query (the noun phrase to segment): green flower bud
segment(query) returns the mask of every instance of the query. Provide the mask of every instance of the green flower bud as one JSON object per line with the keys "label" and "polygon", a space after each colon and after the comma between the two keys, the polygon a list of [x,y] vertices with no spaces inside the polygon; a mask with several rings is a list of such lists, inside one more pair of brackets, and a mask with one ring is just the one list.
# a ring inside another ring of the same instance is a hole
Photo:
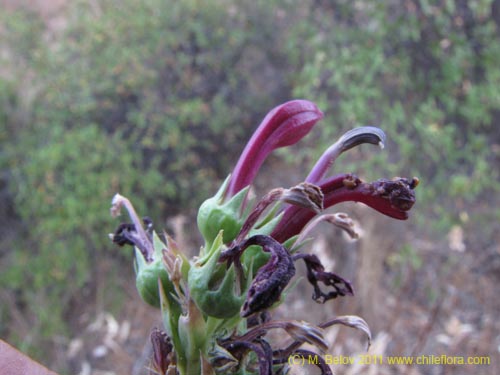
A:
{"label": "green flower bud", "polygon": [[198,212],[197,221],[198,227],[206,242],[206,247],[210,247],[221,229],[224,231],[223,243],[227,243],[233,240],[238,234],[244,221],[242,210],[245,200],[247,194],[248,188],[242,190],[237,194],[224,202],[224,197],[229,181],[228,177],[215,196],[204,201],[200,207]]}
{"label": "green flower bud", "polygon": [[158,279],[160,279],[167,293],[174,292],[173,286],[165,269],[160,259],[154,261],[150,263],[147,263],[140,251],[136,250],[136,287],[142,299],[151,306],[159,308],[160,306],[160,300],[158,288]]}
{"label": "green flower bud", "polygon": [[166,246],[154,232],[153,235],[153,248],[154,246],[153,260],[148,263],[141,252],[135,247],[136,263],[135,261],[136,277],[136,287],[141,297],[145,302],[154,307],[160,308],[160,297],[158,284],[158,280],[160,279],[166,296],[171,296],[175,291],[174,286],[162,261],[162,250],[166,248]]}
{"label": "green flower bud", "polygon": [[[222,241],[223,233],[221,230],[215,239],[212,246],[202,259],[198,260],[189,270],[188,283],[191,297],[201,311],[207,315],[217,318],[222,319],[230,318],[238,315],[241,307],[245,299],[245,292],[249,285],[242,286],[245,290],[238,291],[236,287],[237,277],[234,265],[227,269],[225,264],[221,264],[218,262],[223,246]],[[251,277],[248,277],[248,281],[251,281]]]}

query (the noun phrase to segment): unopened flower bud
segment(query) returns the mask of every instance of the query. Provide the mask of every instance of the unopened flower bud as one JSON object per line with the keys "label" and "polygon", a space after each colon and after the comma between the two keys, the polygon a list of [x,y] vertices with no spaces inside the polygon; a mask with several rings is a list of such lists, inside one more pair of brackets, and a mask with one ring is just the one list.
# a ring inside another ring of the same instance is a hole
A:
{"label": "unopened flower bud", "polygon": [[198,227],[205,240],[205,247],[209,247],[222,229],[224,234],[223,243],[227,243],[231,241],[236,237],[240,230],[244,220],[242,216],[242,210],[248,189],[243,190],[226,201],[224,201],[224,196],[227,186],[229,180],[227,179],[214,197],[210,198],[203,202],[199,209],[197,219]]}

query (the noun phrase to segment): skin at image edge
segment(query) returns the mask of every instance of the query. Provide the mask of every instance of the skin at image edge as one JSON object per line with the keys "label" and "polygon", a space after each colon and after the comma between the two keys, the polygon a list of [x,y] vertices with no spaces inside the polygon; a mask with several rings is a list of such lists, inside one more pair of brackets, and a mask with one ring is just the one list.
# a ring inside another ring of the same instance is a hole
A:
{"label": "skin at image edge", "polygon": [[59,375],[49,370],[5,342],[0,339],[0,366],[2,375]]}

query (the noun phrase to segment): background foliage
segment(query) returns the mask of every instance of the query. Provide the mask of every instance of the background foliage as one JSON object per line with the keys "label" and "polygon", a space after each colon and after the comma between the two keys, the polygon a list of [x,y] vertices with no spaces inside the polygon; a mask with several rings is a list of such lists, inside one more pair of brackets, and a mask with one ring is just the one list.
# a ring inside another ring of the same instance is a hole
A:
{"label": "background foliage", "polygon": [[[337,126],[326,128],[326,139],[332,138],[339,128],[348,129],[359,124],[376,123],[386,131],[390,140],[389,151],[373,162],[391,167],[394,173],[400,170],[422,176],[426,188],[419,191],[420,202],[433,202],[431,216],[443,230],[466,208],[463,201],[471,202],[493,186],[492,182],[498,180],[498,173],[491,166],[499,151],[494,148],[498,141],[497,125],[500,105],[499,71],[497,64],[500,60],[500,46],[498,42],[498,20],[492,17],[493,3],[486,1],[449,1],[440,3],[421,1],[408,1],[403,4],[398,2],[358,3],[357,7],[349,3],[335,2],[311,12],[299,38],[311,48],[294,88],[295,95],[315,98],[331,114]],[[456,206],[457,199],[463,203]]]}
{"label": "background foliage", "polygon": [[[317,155],[346,129],[372,123],[387,131],[389,151],[363,161],[364,149],[343,162],[366,178],[394,174],[419,175],[424,188],[418,190],[420,231],[441,234],[455,224],[499,222],[500,210],[493,207],[498,188],[500,93],[500,3],[488,0],[430,2],[421,0],[373,2],[369,1],[306,1],[284,0],[244,2],[228,0],[210,1],[201,7],[197,1],[103,1],[68,3],[62,12],[63,27],[53,28],[35,11],[22,8],[6,12],[1,16],[0,119],[0,224],[0,281],[5,302],[0,308],[0,334],[35,355],[42,342],[51,342],[54,336],[71,334],[66,318],[85,289],[92,297],[100,259],[113,254],[118,268],[121,258],[110,249],[105,237],[115,224],[108,216],[108,203],[116,191],[133,196],[138,210],[160,223],[175,213],[192,211],[228,173],[248,136],[269,109],[290,98],[303,97],[317,102],[327,117],[309,139]],[[294,150],[293,163],[310,163],[314,156]],[[20,319],[29,325],[29,336],[15,329],[10,323]],[[491,226],[482,227],[488,239]]]}

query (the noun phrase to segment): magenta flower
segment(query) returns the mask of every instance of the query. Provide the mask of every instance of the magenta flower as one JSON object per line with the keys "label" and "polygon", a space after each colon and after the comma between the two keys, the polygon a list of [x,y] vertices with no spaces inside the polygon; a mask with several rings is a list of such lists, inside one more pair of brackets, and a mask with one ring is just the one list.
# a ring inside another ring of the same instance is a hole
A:
{"label": "magenta flower", "polygon": [[314,103],[304,100],[292,100],[272,109],[261,123],[251,138],[240,157],[232,173],[228,189],[226,193],[226,197],[231,197],[247,186],[251,184],[260,167],[269,154],[275,149],[292,145],[302,139],[323,116],[323,114]]}

